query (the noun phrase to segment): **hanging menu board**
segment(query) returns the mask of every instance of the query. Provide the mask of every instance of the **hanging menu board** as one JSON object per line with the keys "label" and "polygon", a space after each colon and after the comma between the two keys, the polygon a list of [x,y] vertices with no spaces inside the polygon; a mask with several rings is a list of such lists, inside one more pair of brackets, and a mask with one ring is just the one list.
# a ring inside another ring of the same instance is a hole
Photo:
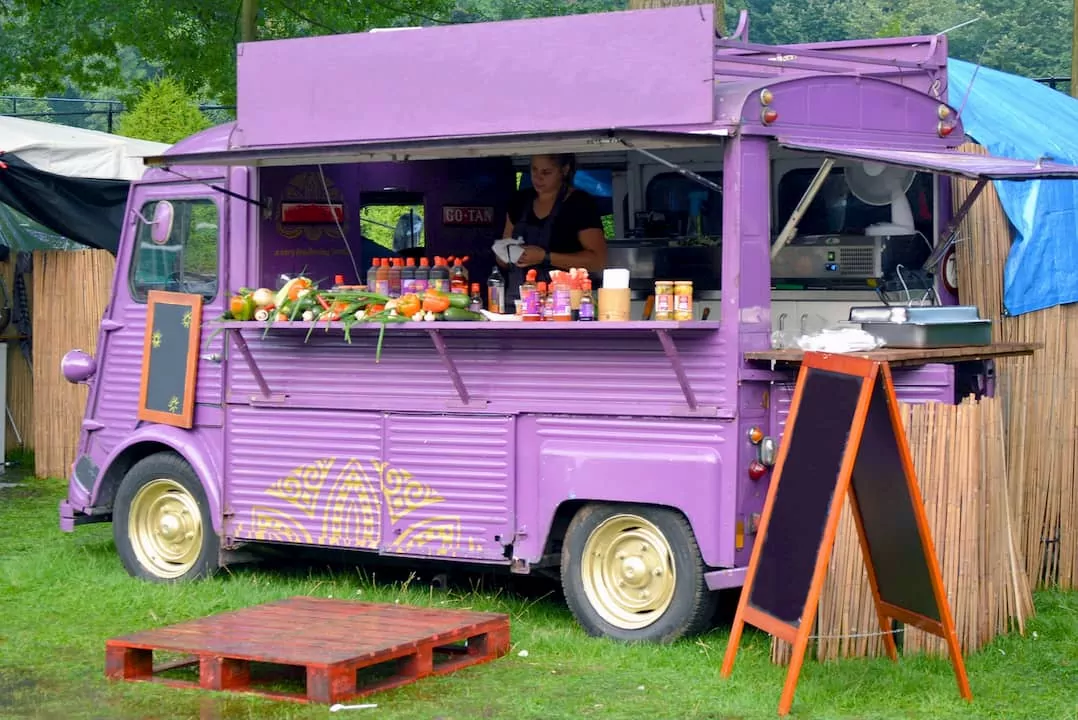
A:
{"label": "hanging menu board", "polygon": [[192,427],[196,386],[196,376],[200,344],[202,300],[200,295],[158,291],[149,291],[148,299],[138,414],[138,419],[186,428]]}

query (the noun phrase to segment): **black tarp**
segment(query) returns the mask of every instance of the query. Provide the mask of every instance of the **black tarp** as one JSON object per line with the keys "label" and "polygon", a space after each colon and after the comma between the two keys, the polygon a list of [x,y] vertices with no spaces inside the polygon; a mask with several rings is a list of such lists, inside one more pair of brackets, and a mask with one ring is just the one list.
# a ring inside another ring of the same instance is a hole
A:
{"label": "black tarp", "polygon": [[43,171],[27,163],[14,154],[0,154],[0,201],[47,228],[82,245],[116,254],[130,185],[127,180],[74,178]]}

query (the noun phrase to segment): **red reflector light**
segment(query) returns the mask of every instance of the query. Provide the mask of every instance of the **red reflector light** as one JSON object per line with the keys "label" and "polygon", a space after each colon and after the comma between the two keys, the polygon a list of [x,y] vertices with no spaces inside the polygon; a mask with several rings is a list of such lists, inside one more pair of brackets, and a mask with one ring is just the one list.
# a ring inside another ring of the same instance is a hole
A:
{"label": "red reflector light", "polygon": [[761,479],[766,472],[767,468],[760,462],[754,459],[749,465],[748,472],[750,479],[754,481]]}
{"label": "red reflector light", "polygon": [[774,110],[770,108],[765,108],[761,113],[761,118],[762,122],[766,125],[770,124],[776,121],[778,117],[778,113]]}
{"label": "red reflector light", "polygon": [[940,137],[947,137],[954,131],[955,127],[954,125],[944,123],[943,121],[938,124],[938,133]]}
{"label": "red reflector light", "polygon": [[343,222],[344,216],[342,204],[306,203],[281,203],[281,222],[288,224],[317,224]]}

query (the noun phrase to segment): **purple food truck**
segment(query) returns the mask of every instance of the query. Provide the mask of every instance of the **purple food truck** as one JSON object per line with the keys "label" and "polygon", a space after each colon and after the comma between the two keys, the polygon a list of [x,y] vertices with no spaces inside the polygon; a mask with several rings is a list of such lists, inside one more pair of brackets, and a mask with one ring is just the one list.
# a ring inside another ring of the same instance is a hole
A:
{"label": "purple food truck", "polygon": [[[63,531],[88,522],[113,522],[118,553],[130,574],[157,582],[211,575],[245,546],[263,543],[338,548],[424,561],[447,561],[559,572],[569,607],[588,633],[627,640],[668,641],[699,630],[710,620],[717,590],[741,586],[797,367],[759,360],[785,334],[809,333],[848,319],[850,307],[895,299],[955,304],[946,248],[961,209],[950,209],[948,175],[980,180],[1078,177],[1078,168],[959,153],[964,134],[956,108],[947,104],[946,37],[933,36],[775,47],[749,43],[746,15],[732,37],[716,37],[712,5],[256,42],[238,46],[238,119],[176,143],[132,188],[96,358],[75,349],[62,360],[65,377],[91,387],[60,521]],[[574,153],[581,173],[606,182],[608,196],[595,195],[608,218],[606,266],[630,270],[631,320],[618,322],[425,322],[352,326],[348,343],[340,322],[221,320],[239,287],[277,289],[295,275],[364,285],[371,260],[360,251],[377,218],[400,216],[393,255],[469,257],[470,280],[485,286],[519,175],[537,154]],[[186,424],[139,419],[150,293],[162,290],[201,298],[201,323],[187,385],[194,408]],[[967,380],[956,363],[927,361],[894,372],[901,400],[954,402]],[[692,281],[693,320],[644,320],[655,281]]]}

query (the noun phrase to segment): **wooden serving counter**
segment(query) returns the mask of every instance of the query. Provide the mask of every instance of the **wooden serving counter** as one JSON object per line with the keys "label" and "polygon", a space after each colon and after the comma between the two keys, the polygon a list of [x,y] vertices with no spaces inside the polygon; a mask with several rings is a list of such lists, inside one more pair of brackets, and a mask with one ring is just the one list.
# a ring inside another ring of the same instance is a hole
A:
{"label": "wooden serving counter", "polygon": [[[991,345],[936,348],[886,348],[875,350],[838,353],[833,353],[886,362],[893,367],[913,366],[934,363],[951,363],[975,361],[999,358],[1031,355],[1035,351],[1043,348],[1043,343],[996,343]],[[770,350],[744,352],[745,360],[790,365],[799,365],[806,351],[800,349],[776,349]]]}

